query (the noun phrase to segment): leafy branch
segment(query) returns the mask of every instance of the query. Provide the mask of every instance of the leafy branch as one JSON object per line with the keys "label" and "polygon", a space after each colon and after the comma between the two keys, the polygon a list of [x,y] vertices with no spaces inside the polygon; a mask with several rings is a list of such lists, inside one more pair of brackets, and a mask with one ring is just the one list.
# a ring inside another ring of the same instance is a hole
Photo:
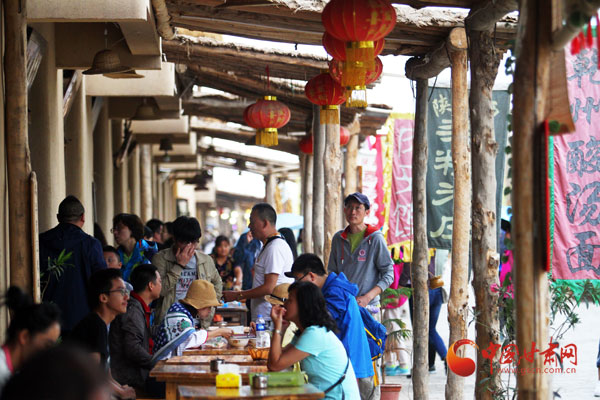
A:
{"label": "leafy branch", "polygon": [[62,275],[67,267],[75,267],[75,265],[69,262],[72,256],[73,252],[71,251],[67,253],[65,248],[60,253],[58,257],[53,259],[49,256],[47,262],[48,267],[45,271],[41,273],[40,278],[41,282],[43,286],[41,293],[42,299],[46,291],[50,282],[53,277],[58,280]]}

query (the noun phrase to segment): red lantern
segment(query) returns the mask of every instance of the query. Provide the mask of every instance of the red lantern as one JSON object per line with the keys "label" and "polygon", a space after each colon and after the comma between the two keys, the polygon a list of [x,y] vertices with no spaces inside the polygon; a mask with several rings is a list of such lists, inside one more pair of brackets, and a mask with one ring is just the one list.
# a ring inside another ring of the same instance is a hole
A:
{"label": "red lantern", "polygon": [[313,139],[312,135],[308,135],[310,136],[307,136],[299,142],[299,147],[301,152],[305,154],[313,154]]}
{"label": "red lantern", "polygon": [[[299,147],[301,152],[305,154],[313,154],[313,135],[308,135],[303,138],[299,143]],[[350,133],[348,129],[340,125],[340,146],[344,146],[348,144],[350,137]]]}
{"label": "red lantern", "polygon": [[273,146],[278,144],[277,129],[286,125],[290,118],[290,110],[286,105],[276,100],[276,96],[265,96],[264,99],[260,99],[255,103],[247,107],[244,111],[244,119],[247,125],[257,129],[256,145],[269,146]]}
{"label": "red lantern", "polygon": [[[322,38],[322,42],[323,46],[329,55],[330,55],[335,59],[341,61],[346,61],[346,42],[343,41],[336,38],[327,32],[325,32]],[[374,42],[374,54],[375,56],[379,55],[383,51],[385,43],[385,39],[380,39]]]}
{"label": "red lantern", "polygon": [[340,126],[340,146],[345,146],[349,141],[350,137],[350,133],[348,129],[342,126]]}
{"label": "red lantern", "polygon": [[321,106],[320,119],[320,124],[339,124],[339,105],[345,101],[344,91],[341,85],[334,80],[328,72],[324,72],[314,77],[308,81],[305,87],[305,93],[307,98],[313,103]]}
{"label": "red lantern", "polygon": [[326,31],[338,39],[348,42],[356,42],[375,41],[383,38],[393,30],[396,22],[396,13],[389,0],[331,0],[325,7],[322,13],[322,22]]}
{"label": "red lantern", "polygon": [[376,55],[374,41],[384,38],[394,28],[396,21],[396,12],[388,0],[331,0],[322,11],[322,21],[327,33],[342,41],[346,42],[346,62],[344,66],[344,86],[364,86],[366,70],[374,68],[373,61]]}

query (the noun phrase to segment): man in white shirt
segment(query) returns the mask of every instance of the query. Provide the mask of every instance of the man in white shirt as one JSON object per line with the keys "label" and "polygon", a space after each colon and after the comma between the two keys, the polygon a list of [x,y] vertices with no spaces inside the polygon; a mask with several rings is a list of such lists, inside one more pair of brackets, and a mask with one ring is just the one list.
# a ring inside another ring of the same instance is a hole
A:
{"label": "man in white shirt", "polygon": [[293,279],[286,277],[283,273],[291,271],[293,260],[292,252],[286,241],[281,237],[276,228],[277,215],[273,207],[266,203],[258,203],[251,210],[249,228],[253,237],[263,242],[263,248],[257,257],[253,268],[254,272],[252,289],[241,291],[226,291],[222,293],[226,302],[251,298],[251,317],[254,322],[260,314],[266,320],[270,320],[271,304],[266,301],[264,297],[271,294],[276,286],[283,283],[292,283]]}

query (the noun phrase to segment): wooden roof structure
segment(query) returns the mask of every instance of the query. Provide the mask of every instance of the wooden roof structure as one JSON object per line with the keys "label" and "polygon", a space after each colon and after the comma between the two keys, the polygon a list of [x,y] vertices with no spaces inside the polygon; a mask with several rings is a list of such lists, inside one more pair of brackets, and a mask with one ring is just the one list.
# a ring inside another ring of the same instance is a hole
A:
{"label": "wooden roof structure", "polygon": [[[304,95],[304,83],[329,65],[327,58],[297,51],[287,52],[275,49],[261,48],[222,38],[218,35],[230,35],[244,38],[296,44],[320,45],[324,30],[321,20],[321,12],[328,1],[320,0],[165,0],[170,19],[170,26],[177,29],[177,36],[163,40],[163,49],[168,61],[188,66],[186,72],[178,75],[184,93],[182,97],[184,114],[215,121],[212,127],[196,126],[192,128],[198,135],[225,138],[249,144],[253,143],[251,129],[226,126],[227,121],[244,126],[243,109],[266,94],[275,96],[291,109],[291,120],[285,127],[280,129],[278,149],[298,154],[299,132],[309,133],[312,125],[313,106]],[[472,18],[474,9],[487,13],[493,12],[486,0],[406,0],[394,2],[397,14],[397,25],[387,37],[383,54],[419,56],[424,59],[444,42],[453,28],[463,26],[468,15]],[[358,117],[361,135],[373,135],[385,122],[389,113],[388,107],[383,106],[364,110],[341,107],[341,125],[349,125]],[[499,49],[506,48],[515,35],[517,18],[509,15],[496,24],[496,42]],[[225,96],[192,96],[191,85],[205,86],[225,92]]]}

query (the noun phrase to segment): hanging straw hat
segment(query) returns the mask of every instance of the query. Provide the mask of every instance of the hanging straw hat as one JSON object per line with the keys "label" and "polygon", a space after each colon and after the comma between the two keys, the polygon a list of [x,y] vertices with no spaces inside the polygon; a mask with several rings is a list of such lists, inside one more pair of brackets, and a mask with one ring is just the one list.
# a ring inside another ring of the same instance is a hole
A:
{"label": "hanging straw hat", "polygon": [[135,70],[131,69],[131,70],[123,72],[113,73],[108,73],[102,74],[106,77],[113,79],[129,79],[133,78],[137,79],[145,77],[143,76],[145,75],[138,74]]}
{"label": "hanging straw hat", "polygon": [[213,284],[205,280],[194,280],[191,284],[185,297],[179,301],[186,304],[187,304],[198,310],[203,308],[223,305],[218,301]]}
{"label": "hanging straw hat", "polygon": [[268,295],[264,297],[266,301],[273,305],[283,305],[286,300],[287,300],[288,296],[288,291],[290,284],[288,283],[284,283],[276,286],[273,290],[272,294]]}
{"label": "hanging straw hat", "polygon": [[91,68],[87,70],[83,71],[83,74],[90,75],[112,73],[117,73],[124,72],[128,71],[132,69],[131,67],[123,66],[120,61],[119,55],[115,52],[109,49],[105,49],[100,51],[95,54]]}

